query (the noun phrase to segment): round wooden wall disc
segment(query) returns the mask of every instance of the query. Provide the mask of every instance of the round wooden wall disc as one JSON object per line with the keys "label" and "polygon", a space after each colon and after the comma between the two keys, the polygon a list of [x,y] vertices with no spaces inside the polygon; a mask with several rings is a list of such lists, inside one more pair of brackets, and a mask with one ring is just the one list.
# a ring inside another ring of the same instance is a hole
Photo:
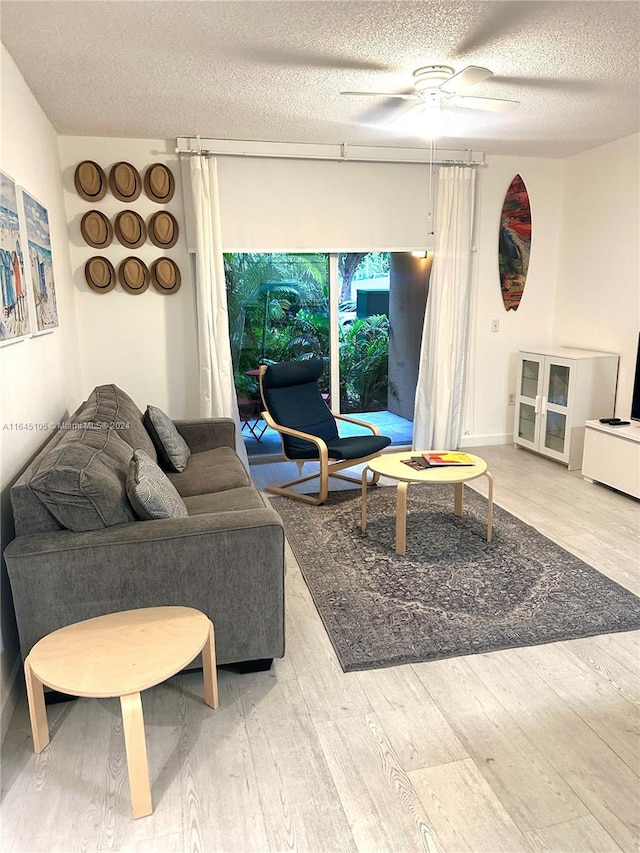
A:
{"label": "round wooden wall disc", "polygon": [[144,181],[145,192],[149,198],[157,203],[165,204],[171,200],[175,191],[175,179],[170,169],[165,164],[157,163],[148,167],[145,174]]}
{"label": "round wooden wall disc", "polygon": [[181,285],[181,276],[180,271],[176,264],[169,258],[159,258],[151,265],[151,276],[154,287],[161,293],[165,295],[169,295],[178,291]]}
{"label": "round wooden wall disc", "polygon": [[102,168],[95,161],[86,160],[77,165],[74,175],[74,182],[77,193],[86,200],[91,201],[99,201],[105,196],[107,189],[107,181],[106,176]]}
{"label": "round wooden wall disc", "polygon": [[149,270],[144,262],[133,256],[124,259],[119,266],[118,275],[120,283],[124,290],[133,294],[139,294],[144,292],[148,289],[150,281],[150,275]]}
{"label": "round wooden wall disc", "polygon": [[120,212],[115,219],[115,233],[120,243],[126,247],[133,249],[141,246],[146,241],[147,232],[145,224],[141,216],[135,211],[126,210]]}
{"label": "round wooden wall disc", "polygon": [[113,237],[113,229],[110,221],[101,211],[95,210],[91,210],[84,214],[81,221],[80,229],[85,242],[89,245],[95,248],[106,248],[111,244]]}
{"label": "round wooden wall disc", "polygon": [[139,173],[131,164],[122,161],[117,163],[111,168],[109,176],[109,185],[114,196],[124,202],[130,202],[136,200],[139,196],[141,192],[141,181]]}
{"label": "round wooden wall disc", "polygon": [[110,291],[115,287],[116,281],[116,274],[113,265],[104,257],[96,256],[89,259],[85,265],[85,278],[88,285],[94,292],[102,293],[106,293]]}
{"label": "round wooden wall disc", "polygon": [[166,211],[159,211],[150,218],[149,223],[149,237],[152,243],[160,248],[171,248],[176,244],[179,233],[179,228],[176,220],[172,214]]}

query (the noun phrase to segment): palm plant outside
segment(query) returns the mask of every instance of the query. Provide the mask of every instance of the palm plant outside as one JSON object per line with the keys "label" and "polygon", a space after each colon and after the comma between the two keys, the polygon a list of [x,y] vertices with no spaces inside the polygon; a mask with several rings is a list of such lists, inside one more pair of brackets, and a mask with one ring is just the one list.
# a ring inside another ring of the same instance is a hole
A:
{"label": "palm plant outside", "polygon": [[346,413],[351,412],[366,412],[386,410],[388,403],[389,386],[388,373],[389,333],[389,319],[384,315],[373,315],[354,320],[352,325],[340,329],[340,342],[341,410]]}
{"label": "palm plant outside", "polygon": [[[320,356],[328,364],[320,384],[328,392],[329,332],[328,260],[327,254],[247,253],[229,253],[224,256],[232,356],[236,387],[239,395],[252,397],[258,394],[258,380],[246,373],[262,364],[305,359]],[[358,319],[339,326],[340,402],[342,412],[360,412],[382,410],[387,408],[388,379],[389,321],[383,314]],[[352,279],[364,254],[339,255],[340,268]],[[373,267],[384,269],[385,258],[375,257]]]}

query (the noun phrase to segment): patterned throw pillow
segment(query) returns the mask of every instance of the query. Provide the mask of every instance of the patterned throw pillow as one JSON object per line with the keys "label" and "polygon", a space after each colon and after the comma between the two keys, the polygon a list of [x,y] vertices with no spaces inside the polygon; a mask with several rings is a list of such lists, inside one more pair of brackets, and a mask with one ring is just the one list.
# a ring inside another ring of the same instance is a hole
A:
{"label": "patterned throw pillow", "polygon": [[159,408],[152,406],[147,406],[143,421],[157,452],[159,465],[166,470],[174,472],[182,472],[186,467],[191,452],[187,444],[177,430],[172,420]]}
{"label": "patterned throw pillow", "polygon": [[166,475],[144,450],[136,449],[130,464],[127,479],[127,493],[130,502],[138,518],[142,520],[170,519],[186,517],[188,512],[184,502],[175,488]]}

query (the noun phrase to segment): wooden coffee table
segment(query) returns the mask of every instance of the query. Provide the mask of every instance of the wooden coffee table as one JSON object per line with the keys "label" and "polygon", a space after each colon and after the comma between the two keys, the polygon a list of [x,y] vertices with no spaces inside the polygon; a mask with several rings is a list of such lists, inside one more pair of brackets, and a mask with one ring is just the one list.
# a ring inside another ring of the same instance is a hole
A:
{"label": "wooden coffee table", "polygon": [[484,460],[479,457],[469,454],[474,464],[467,467],[446,467],[426,469],[422,471],[414,470],[401,461],[415,455],[420,455],[422,451],[400,451],[384,454],[369,461],[363,470],[362,479],[361,529],[365,531],[367,524],[367,497],[366,476],[368,470],[397,481],[396,536],[395,550],[398,555],[406,556],[406,528],[407,494],[408,486],[412,483],[438,484],[449,483],[454,485],[454,511],[457,516],[463,516],[463,483],[485,475],[488,480],[488,502],[487,541],[491,541],[493,514],[493,479]]}
{"label": "wooden coffee table", "polygon": [[120,697],[131,795],[133,817],[138,818],[153,813],[140,692],[165,680],[180,671],[202,651],[205,702],[212,708],[218,708],[218,699],[213,625],[204,613],[188,607],[166,606],[124,611],[94,618],[64,627],[43,638],[33,647],[24,664],[34,750],[38,754],[50,743],[43,685],[74,696],[95,698]]}

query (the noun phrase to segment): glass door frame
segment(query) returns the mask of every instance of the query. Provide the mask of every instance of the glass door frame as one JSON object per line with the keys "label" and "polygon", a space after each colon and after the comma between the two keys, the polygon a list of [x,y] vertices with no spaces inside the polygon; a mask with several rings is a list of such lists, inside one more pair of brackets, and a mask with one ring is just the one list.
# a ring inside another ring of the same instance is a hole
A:
{"label": "glass door frame", "polygon": [[330,392],[329,407],[337,414],[341,414],[340,405],[340,369],[339,346],[339,318],[338,314],[339,302],[339,283],[338,252],[329,252],[329,267],[328,271],[329,279],[329,358],[330,378]]}

